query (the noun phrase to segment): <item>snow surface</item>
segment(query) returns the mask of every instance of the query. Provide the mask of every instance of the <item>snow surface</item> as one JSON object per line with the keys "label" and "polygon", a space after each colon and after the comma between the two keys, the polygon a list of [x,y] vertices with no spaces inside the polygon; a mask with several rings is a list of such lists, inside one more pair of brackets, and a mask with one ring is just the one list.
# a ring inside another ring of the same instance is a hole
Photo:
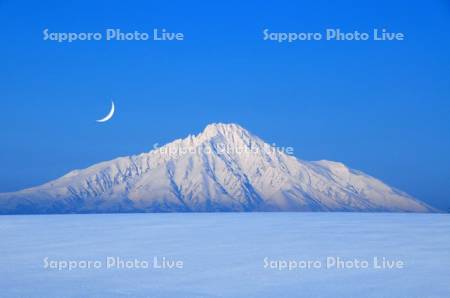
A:
{"label": "snow surface", "polygon": [[[0,297],[397,297],[450,297],[450,218],[448,214],[324,213],[177,213],[171,214],[34,215],[0,216]],[[404,260],[405,269],[393,270],[311,270],[281,271],[264,269],[263,258],[268,257],[274,259],[318,259],[336,255],[348,259],[369,259],[375,256]],[[184,261],[184,268],[176,271],[109,269],[60,271],[43,268],[43,258],[88,260],[103,259],[108,256],[145,259],[163,256]]]}
{"label": "snow surface", "polygon": [[12,193],[0,194],[0,214],[19,213],[164,212],[210,211],[372,211],[409,212],[433,212],[433,208],[401,191],[397,190],[370,176],[347,167],[342,163],[323,160],[315,162],[303,161],[274,148],[237,124],[209,124],[202,133],[172,142],[163,147],[139,155],[119,158],[97,164],[83,170],[75,170],[60,178],[40,186]]}

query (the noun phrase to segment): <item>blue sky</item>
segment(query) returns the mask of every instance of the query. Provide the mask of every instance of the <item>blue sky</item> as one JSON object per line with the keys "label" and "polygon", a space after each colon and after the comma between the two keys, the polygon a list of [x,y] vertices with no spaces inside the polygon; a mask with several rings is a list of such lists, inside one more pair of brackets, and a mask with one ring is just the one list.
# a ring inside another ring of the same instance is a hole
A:
{"label": "blue sky", "polygon": [[[339,161],[370,174],[427,202],[444,209],[450,208],[450,5],[447,1],[377,1],[362,3],[348,1],[273,1],[257,2],[225,1],[221,3],[186,2],[178,1],[106,2],[79,1],[72,3],[18,3],[0,0],[1,45],[0,50],[0,165],[0,192],[12,191],[46,182],[76,168],[83,168],[100,161],[151,150],[154,143],[162,144],[201,130],[210,122],[236,122],[267,141],[294,147],[296,157],[308,160],[326,159]],[[405,33],[407,40],[394,42],[303,42],[290,44],[262,41],[262,31],[265,27],[273,31],[315,32],[330,28],[365,31],[381,28]],[[41,32],[46,28],[54,32],[102,32],[107,28],[119,28],[124,31],[149,31],[159,27],[186,34],[184,42],[111,42],[101,41],[62,43],[43,41]],[[112,98],[118,111],[112,121],[100,126],[94,121],[107,113]]]}

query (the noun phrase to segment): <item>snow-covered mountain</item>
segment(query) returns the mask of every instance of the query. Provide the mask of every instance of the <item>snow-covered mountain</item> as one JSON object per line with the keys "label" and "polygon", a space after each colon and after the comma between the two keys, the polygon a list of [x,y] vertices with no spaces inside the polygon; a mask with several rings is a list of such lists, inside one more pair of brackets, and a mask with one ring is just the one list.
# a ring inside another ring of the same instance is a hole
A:
{"label": "snow-covered mountain", "polygon": [[60,178],[43,185],[15,192],[0,194],[0,213],[75,213],[116,212],[169,212],[210,211],[342,211],[433,212],[433,208],[392,187],[362,172],[350,169],[341,163],[323,160],[310,162],[301,160],[274,148],[236,124],[210,124],[200,134],[177,140],[162,147],[139,155],[118,158],[111,161],[103,162],[82,170],[75,170]]}

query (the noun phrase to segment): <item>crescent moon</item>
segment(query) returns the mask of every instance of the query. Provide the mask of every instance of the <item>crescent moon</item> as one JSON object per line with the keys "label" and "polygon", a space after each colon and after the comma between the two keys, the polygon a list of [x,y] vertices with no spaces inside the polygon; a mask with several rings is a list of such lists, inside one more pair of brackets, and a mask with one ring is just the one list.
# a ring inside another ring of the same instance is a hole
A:
{"label": "crescent moon", "polygon": [[100,123],[101,123],[105,122],[109,120],[113,117],[115,110],[115,106],[113,101],[111,101],[111,109],[109,113],[103,118],[98,120],[95,120]]}

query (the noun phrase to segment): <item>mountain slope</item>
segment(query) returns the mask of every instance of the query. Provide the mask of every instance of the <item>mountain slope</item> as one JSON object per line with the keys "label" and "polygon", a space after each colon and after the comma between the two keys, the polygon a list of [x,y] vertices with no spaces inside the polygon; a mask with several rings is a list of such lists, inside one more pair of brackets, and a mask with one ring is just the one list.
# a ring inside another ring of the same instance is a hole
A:
{"label": "mountain slope", "polygon": [[83,170],[75,170],[60,178],[40,186],[16,192],[0,194],[0,213],[73,213],[96,212],[164,212],[215,211],[365,211],[410,212],[433,212],[433,208],[361,172],[350,169],[341,163],[328,161],[306,162],[275,149],[236,124],[210,124],[200,134],[177,140],[150,152],[100,163]]}

